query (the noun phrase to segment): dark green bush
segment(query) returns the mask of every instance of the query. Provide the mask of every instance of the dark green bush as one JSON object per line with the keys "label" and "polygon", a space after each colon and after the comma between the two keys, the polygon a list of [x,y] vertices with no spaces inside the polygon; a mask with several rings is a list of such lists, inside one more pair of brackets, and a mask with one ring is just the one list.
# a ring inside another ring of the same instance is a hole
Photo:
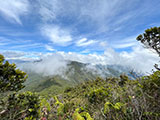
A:
{"label": "dark green bush", "polygon": [[16,93],[9,95],[9,96],[3,108],[5,108],[6,114],[1,116],[1,119],[7,120],[11,120],[26,119],[32,120],[37,119],[39,118],[39,114],[40,102],[38,95],[34,93],[28,92],[23,92],[25,93],[15,94]]}

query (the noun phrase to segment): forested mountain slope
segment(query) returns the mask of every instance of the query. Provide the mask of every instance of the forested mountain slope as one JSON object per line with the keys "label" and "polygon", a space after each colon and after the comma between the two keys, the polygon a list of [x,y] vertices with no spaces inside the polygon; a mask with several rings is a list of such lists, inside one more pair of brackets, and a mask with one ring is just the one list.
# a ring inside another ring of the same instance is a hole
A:
{"label": "forested mountain slope", "polygon": [[[132,78],[134,77],[130,74],[131,70],[130,72],[131,69],[123,67],[119,65],[94,65],[86,64],[74,61],[69,61],[66,68],[63,69],[63,72],[59,73],[61,74],[53,75],[44,75],[40,73],[37,73],[33,71],[26,70],[26,71],[28,75],[28,79],[25,84],[26,86],[24,90],[28,90],[36,92],[40,92],[44,94],[50,93],[48,94],[54,94],[61,93],[64,89],[64,88],[73,86],[86,81],[93,80],[97,77],[99,77],[99,76],[103,78],[110,77],[117,77],[121,74],[125,74],[130,76]],[[55,66],[50,66],[53,67]]]}

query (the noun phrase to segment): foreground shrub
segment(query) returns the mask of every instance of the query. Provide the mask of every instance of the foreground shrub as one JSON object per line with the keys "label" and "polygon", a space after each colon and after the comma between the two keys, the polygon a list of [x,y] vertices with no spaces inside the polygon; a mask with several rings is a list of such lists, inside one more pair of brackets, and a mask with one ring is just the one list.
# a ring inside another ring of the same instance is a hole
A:
{"label": "foreground shrub", "polygon": [[5,104],[4,103],[3,108],[6,108],[4,114],[1,115],[1,119],[4,120],[17,120],[21,119],[30,120],[37,120],[35,119],[39,118],[39,114],[40,102],[38,95],[34,93],[28,92],[23,92],[25,93],[15,94],[15,93],[10,95],[7,100]]}

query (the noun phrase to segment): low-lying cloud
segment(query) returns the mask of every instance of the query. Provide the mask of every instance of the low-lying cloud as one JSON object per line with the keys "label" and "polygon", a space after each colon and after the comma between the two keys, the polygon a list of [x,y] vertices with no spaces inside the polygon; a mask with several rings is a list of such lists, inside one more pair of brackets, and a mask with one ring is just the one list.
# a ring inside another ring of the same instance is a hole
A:
{"label": "low-lying cloud", "polygon": [[[92,54],[86,54],[88,55],[77,53],[71,52],[65,53],[67,52],[61,52],[59,51],[54,53],[38,54],[36,55],[39,57],[39,61],[37,62],[28,62],[21,64],[21,68],[34,72],[43,74],[44,75],[50,75],[63,74],[65,70],[67,67],[68,61],[77,61],[83,63],[88,63],[91,65],[100,65],[98,64],[105,65],[120,65],[126,67],[130,67],[128,68],[133,69],[136,71],[144,73],[151,72],[153,68],[154,64],[159,62],[159,58],[157,54],[154,52],[144,48],[140,46],[139,46],[132,48],[132,51],[130,52],[117,52],[111,48],[106,50],[102,55],[94,53]],[[10,54],[14,52],[12,52],[8,55],[10,56],[4,55],[11,58],[7,59],[9,60],[12,59],[13,55]],[[18,59],[19,56],[18,55],[14,53],[16,55],[15,59]],[[34,57],[32,61],[36,60],[34,59]],[[20,55],[22,56],[24,53]],[[9,52],[8,50],[7,54]]]}
{"label": "low-lying cloud", "polygon": [[39,73],[46,76],[51,75],[62,75],[65,69],[66,69],[67,63],[61,56],[57,55],[55,55],[49,56],[51,55],[43,57],[43,60],[40,60],[32,62],[27,63],[23,63],[19,65],[20,67],[21,68],[26,71],[29,72]]}

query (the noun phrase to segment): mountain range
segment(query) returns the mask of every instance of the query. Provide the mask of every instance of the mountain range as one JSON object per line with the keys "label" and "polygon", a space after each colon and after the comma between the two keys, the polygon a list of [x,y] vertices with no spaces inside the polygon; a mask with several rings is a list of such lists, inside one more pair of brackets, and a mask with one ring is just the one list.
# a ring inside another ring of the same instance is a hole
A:
{"label": "mountain range", "polygon": [[[67,61],[67,63],[65,67],[61,67],[56,70],[60,72],[55,73],[57,74],[52,74],[46,75],[40,72],[38,72],[34,70],[23,67],[22,66],[22,70],[26,72],[28,74],[28,78],[25,83],[26,87],[22,90],[25,91],[29,91],[38,92],[44,95],[45,95],[52,94],[50,95],[62,93],[65,88],[72,87],[78,84],[82,83],[86,81],[94,80],[98,77],[106,78],[109,77],[118,77],[122,74],[125,74],[131,77],[132,78],[135,76],[131,75],[131,73],[132,70],[129,68],[118,65],[100,65],[102,64],[97,65],[93,65],[79,62],[75,61]],[[41,61],[36,61],[32,62],[33,65],[39,63],[43,61],[44,60],[39,60]],[[11,61],[14,62],[19,66],[23,65],[21,63],[23,62]],[[30,62],[24,62],[24,64],[28,63],[32,63]],[[51,66],[49,67],[53,67],[55,66]]]}

